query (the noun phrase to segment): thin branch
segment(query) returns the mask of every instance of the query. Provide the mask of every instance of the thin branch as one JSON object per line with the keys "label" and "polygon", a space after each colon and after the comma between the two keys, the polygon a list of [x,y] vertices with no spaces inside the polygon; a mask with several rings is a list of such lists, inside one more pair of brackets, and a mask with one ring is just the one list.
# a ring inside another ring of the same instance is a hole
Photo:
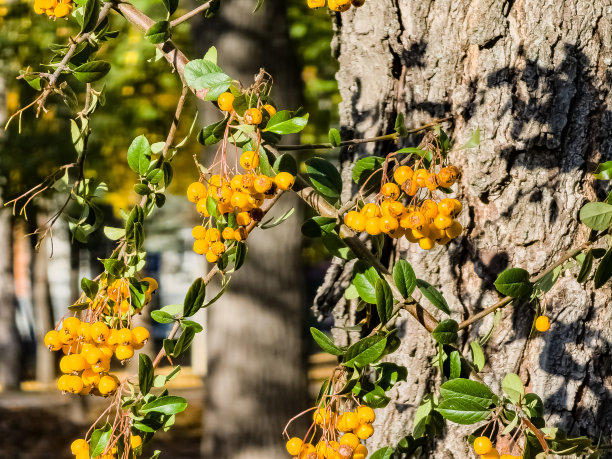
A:
{"label": "thin branch", "polygon": [[[330,149],[366,143],[386,141],[391,140],[395,141],[399,138],[399,134],[396,132],[393,133],[364,139],[354,139],[340,142],[339,146],[335,146],[330,143],[294,145],[277,145],[277,151],[294,151],[320,149]],[[442,122],[452,119],[452,117],[448,117],[436,119],[430,123],[420,126],[420,127],[408,130],[407,133],[415,133],[439,124]]]}
{"label": "thin branch", "polygon": [[182,23],[188,20],[207,9],[213,4],[213,0],[211,0],[205,3],[172,21],[170,23],[170,28],[173,28]]}
{"label": "thin branch", "polygon": [[[552,272],[557,268],[586,249],[590,247],[605,234],[605,232],[600,234],[597,238],[592,241],[588,241],[573,249],[565,253],[558,261],[551,265],[539,274],[531,279],[531,282],[536,282]],[[506,296],[491,306],[465,320],[459,324],[459,330],[463,329],[483,318],[491,313],[513,301],[513,298]]]}
{"label": "thin branch", "polygon": [[[53,90],[62,72],[65,71],[71,58],[74,54],[79,44],[89,39],[93,32],[93,31],[78,35],[72,42],[72,43],[61,61],[54,72],[49,78],[48,85],[45,89],[38,102],[38,109],[37,116],[43,107],[48,96]],[[113,2],[106,2],[101,8],[96,27],[106,18],[113,6]]]}

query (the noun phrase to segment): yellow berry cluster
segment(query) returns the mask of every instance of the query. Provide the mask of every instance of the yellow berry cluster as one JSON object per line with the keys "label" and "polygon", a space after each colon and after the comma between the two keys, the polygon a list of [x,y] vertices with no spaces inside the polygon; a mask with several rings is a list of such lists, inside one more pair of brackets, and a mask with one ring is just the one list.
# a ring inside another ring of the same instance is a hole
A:
{"label": "yellow berry cluster", "polygon": [[[380,193],[380,203],[367,203],[359,210],[351,210],[344,217],[344,224],[358,232],[366,232],[371,235],[386,234],[393,238],[405,237],[410,243],[418,243],[423,250],[430,250],[437,244],[444,245],[461,234],[464,227],[455,219],[464,208],[458,199],[446,198],[436,201],[432,193],[440,187],[447,188],[456,182],[459,171],[455,166],[442,167],[437,173],[422,168],[415,170],[408,166],[400,166],[393,173],[394,182],[388,182],[382,185]],[[402,195],[411,199],[409,204],[405,206],[400,200]],[[419,197],[421,189],[427,194],[424,199]]]}
{"label": "yellow berry cluster", "polygon": [[[135,350],[142,348],[150,336],[149,331],[140,325],[131,329],[131,315],[139,312],[140,308],[134,309],[129,302],[129,281],[125,279],[117,279],[89,305],[85,321],[73,316],[65,318],[58,329],[49,331],[44,338],[45,346],[52,351],[61,351],[65,354],[60,361],[60,369],[63,374],[58,380],[57,386],[60,391],[83,395],[88,394],[107,396],[113,393],[119,385],[118,377],[110,373],[111,359],[113,355],[123,363],[133,357]],[[157,282],[151,278],[144,278],[149,287],[145,293],[145,304],[150,301],[151,293],[157,289]]]}
{"label": "yellow berry cluster", "polygon": [[338,414],[329,411],[322,407],[315,411],[313,417],[315,424],[323,429],[323,434],[318,443],[303,442],[300,438],[294,437],[288,440],[285,447],[291,455],[300,459],[366,459],[368,452],[367,448],[359,440],[365,440],[372,436],[374,432],[372,424],[375,419],[375,414],[373,409],[367,406],[361,406],[354,410]]}
{"label": "yellow berry cluster", "polygon": [[[71,445],[71,451],[75,458],[76,459],[90,459],[90,451],[89,442],[85,439],[78,439],[73,441]],[[130,435],[130,445],[132,450],[134,450],[142,445],[142,437],[139,435]],[[118,449],[115,445],[110,452],[93,458],[91,459],[115,459]]]}
{"label": "yellow berry cluster", "polygon": [[500,455],[497,449],[493,447],[492,443],[488,437],[482,436],[475,439],[473,445],[475,453],[480,455],[480,459],[522,459],[522,456],[517,456],[509,454],[504,454]]}
{"label": "yellow berry cluster", "polygon": [[[234,241],[242,241],[248,237],[251,225],[262,220],[264,213],[261,207],[266,199],[273,199],[279,190],[288,190],[294,185],[295,177],[287,172],[280,172],[274,178],[262,174],[259,165],[259,151],[247,150],[240,155],[239,163],[244,172],[232,171],[225,167],[221,167],[221,173],[203,177],[202,181],[191,183],[187,190],[187,197],[189,201],[196,204],[196,209],[204,218],[203,224],[194,227],[191,232],[195,240],[193,250],[198,254],[205,255],[208,262],[215,263]],[[251,108],[246,110],[242,119],[248,125],[259,125],[263,119],[263,109],[267,116],[274,116],[276,109],[270,105],[264,105],[260,108]],[[219,107],[222,111],[233,112],[234,95],[228,91],[220,95],[217,101]],[[210,215],[209,204],[213,204],[217,212],[227,220],[227,225],[216,225]],[[233,214],[233,220],[228,217]]]}
{"label": "yellow berry cluster", "polygon": [[[360,7],[365,4],[365,0],[327,0],[327,3],[330,10],[340,12],[344,12],[350,9],[351,6],[356,7]],[[307,0],[308,7],[313,9],[318,8],[325,6],[326,0]]]}
{"label": "yellow berry cluster", "polygon": [[36,14],[47,14],[47,16],[54,18],[59,18],[66,17],[73,9],[72,0],[35,0],[34,5],[34,10]]}

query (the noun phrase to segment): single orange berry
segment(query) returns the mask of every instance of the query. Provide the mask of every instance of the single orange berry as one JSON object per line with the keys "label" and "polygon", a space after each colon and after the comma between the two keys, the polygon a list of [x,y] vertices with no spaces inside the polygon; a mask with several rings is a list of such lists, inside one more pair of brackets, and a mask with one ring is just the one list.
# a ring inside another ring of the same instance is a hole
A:
{"label": "single orange berry", "polygon": [[235,99],[234,95],[229,92],[224,92],[218,97],[217,102],[219,107],[222,111],[226,111],[229,112],[233,111],[233,103]]}
{"label": "single orange berry", "polygon": [[364,406],[359,406],[356,412],[360,423],[372,423],[375,421],[376,417],[374,410],[370,407],[364,405]]}
{"label": "single orange berry", "polygon": [[323,7],[325,4],[325,0],[307,0],[307,4],[309,8],[313,9]]}
{"label": "single orange berry", "polygon": [[364,440],[372,436],[374,432],[374,429],[371,423],[364,423],[359,425],[356,429],[355,435],[360,439]]}
{"label": "single orange berry", "polygon": [[484,436],[480,436],[475,439],[473,445],[475,453],[481,455],[489,453],[493,448],[493,446],[489,438]]}
{"label": "single orange berry", "polygon": [[414,172],[413,171],[409,166],[399,166],[394,172],[393,178],[398,185],[402,185],[407,180],[412,178]]}
{"label": "single orange berry", "polygon": [[222,236],[224,240],[230,240],[234,239],[234,229],[230,227],[225,227],[222,232]]}
{"label": "single orange berry", "polygon": [[380,218],[378,217],[373,217],[371,218],[366,218],[366,222],[365,231],[369,234],[374,236],[379,234],[381,233],[380,224]]}
{"label": "single orange berry", "polygon": [[269,104],[265,104],[264,106],[263,104],[263,109],[267,111],[270,117],[271,117],[275,115],[277,111],[276,111],[275,107]]}
{"label": "single orange berry", "polygon": [[364,205],[360,212],[367,218],[380,217],[381,215],[381,210],[379,206],[377,204],[373,203],[369,203]]}
{"label": "single orange berry", "polygon": [[250,150],[243,152],[240,158],[240,165],[246,170],[251,170],[257,168],[259,165],[259,154],[254,151]]}
{"label": "single orange berry", "polygon": [[107,375],[101,377],[97,387],[101,395],[105,396],[110,394],[116,390],[118,386],[117,381],[112,377]]}
{"label": "single orange berry", "polygon": [[433,225],[442,230],[444,230],[450,227],[451,226],[453,221],[451,217],[443,214],[438,214],[434,219]]}
{"label": "single orange berry", "polygon": [[252,125],[256,125],[261,123],[263,118],[262,113],[258,108],[253,108],[246,110],[244,114],[244,119],[246,123],[247,124]]}
{"label": "single orange berry", "polygon": [[60,338],[60,334],[55,330],[51,330],[45,335],[44,340],[45,345],[49,350],[56,351],[60,350],[62,347],[62,342]]}
{"label": "single orange berry", "polygon": [[457,237],[462,233],[463,229],[462,225],[457,221],[453,220],[451,224],[445,231],[446,235],[451,239],[453,239]]}
{"label": "single orange berry", "polygon": [[431,250],[435,245],[435,240],[430,237],[423,237],[418,240],[418,242],[419,246],[424,250]]}
{"label": "single orange berry", "polygon": [[77,455],[79,453],[84,451],[88,453],[89,451],[89,444],[86,440],[82,439],[78,439],[74,441],[73,441],[71,445],[71,451],[73,455]]}
{"label": "single orange berry", "polygon": [[142,437],[139,435],[131,435],[130,438],[130,445],[132,449],[135,449],[141,446],[142,444]]}
{"label": "single orange berry", "polygon": [[394,183],[390,182],[384,184],[381,188],[381,194],[386,197],[390,199],[395,200],[399,197],[400,193],[400,190],[398,185]]}
{"label": "single orange berry", "polygon": [[197,203],[201,199],[207,197],[207,192],[206,188],[204,184],[200,182],[194,182],[190,184],[187,190],[187,197],[190,202]]}
{"label": "single orange berry", "polygon": [[288,440],[286,444],[286,448],[289,454],[293,456],[295,456],[299,454],[303,443],[301,439],[297,437],[294,437],[289,440]]}
{"label": "single orange berry", "polygon": [[293,187],[295,181],[295,177],[291,174],[287,172],[281,172],[274,177],[274,182],[278,188],[278,189],[283,190],[287,190]]}
{"label": "single orange berry", "polygon": [[360,444],[359,437],[356,435],[352,433],[345,433],[340,439],[339,443],[341,444],[339,445],[349,445],[352,449],[353,450]]}
{"label": "single orange berry", "polygon": [[424,169],[420,168],[422,169],[417,169],[414,173],[413,178],[416,182],[416,184],[420,187],[426,187],[425,182],[426,178],[430,175],[429,171],[426,169]]}
{"label": "single orange berry", "polygon": [[195,241],[194,242],[193,247],[193,251],[197,254],[202,255],[206,254],[208,251],[210,246],[208,241],[203,239],[199,239]]}
{"label": "single orange berry", "polygon": [[215,263],[217,262],[219,258],[218,255],[217,255],[211,251],[208,251],[206,254],[206,260],[210,263]]}
{"label": "single orange berry", "polygon": [[264,175],[259,175],[254,181],[253,186],[256,192],[261,193],[266,193],[272,186],[272,180],[268,177]]}
{"label": "single orange berry", "polygon": [[130,345],[119,345],[115,350],[115,355],[117,359],[123,362],[123,361],[128,360],[133,357],[134,353],[134,348]]}
{"label": "single orange berry", "polygon": [[196,240],[200,239],[204,239],[206,235],[206,228],[200,225],[198,225],[193,227],[192,231],[192,235]]}
{"label": "single orange berry", "polygon": [[138,326],[133,329],[132,330],[133,339],[133,343],[140,345],[141,344],[146,344],[150,337],[150,332],[146,328],[141,326]]}
{"label": "single orange berry", "polygon": [[536,319],[535,324],[535,328],[540,332],[545,332],[549,330],[550,326],[550,321],[548,317],[546,316],[540,316]]}

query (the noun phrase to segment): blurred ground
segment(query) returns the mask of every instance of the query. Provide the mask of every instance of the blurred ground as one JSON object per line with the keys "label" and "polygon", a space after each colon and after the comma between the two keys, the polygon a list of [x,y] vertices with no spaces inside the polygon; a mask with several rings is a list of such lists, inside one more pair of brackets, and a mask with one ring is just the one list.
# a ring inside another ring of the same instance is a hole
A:
{"label": "blurred ground", "polygon": [[[0,393],[0,459],[62,459],[74,458],[70,452],[70,443],[75,439],[83,436],[91,424],[106,407],[107,400],[97,397],[78,397],[62,394],[53,387],[46,390],[29,390],[13,393]],[[150,457],[155,449],[163,450],[162,457],[176,459],[199,458],[202,414],[203,388],[200,378],[192,374],[187,367],[182,369],[181,375],[171,382],[169,386],[172,395],[185,397],[189,403],[187,410],[177,416],[175,426],[168,432],[159,432],[153,441],[145,446],[143,457]]]}
{"label": "blurred ground", "polygon": [[[23,382],[21,392],[0,392],[0,459],[73,459],[68,445],[75,439],[83,437],[93,422],[107,406],[107,400],[99,397],[79,397],[61,394],[55,387],[42,387],[35,382]],[[201,376],[193,374],[190,367],[183,367],[178,377],[167,384],[171,394],[183,397],[190,403],[185,412],[177,415],[175,426],[167,432],[159,432],[153,441],[145,446],[142,458],[150,457],[156,449],[162,450],[161,458],[176,459],[200,458],[199,450],[202,431],[202,415],[204,392]],[[309,356],[309,390],[311,397],[315,397],[319,390],[322,380],[329,375],[336,364],[335,358],[329,354],[319,353]],[[128,373],[124,371],[115,373],[122,379]],[[166,373],[171,370],[166,367],[160,369],[159,373]]]}

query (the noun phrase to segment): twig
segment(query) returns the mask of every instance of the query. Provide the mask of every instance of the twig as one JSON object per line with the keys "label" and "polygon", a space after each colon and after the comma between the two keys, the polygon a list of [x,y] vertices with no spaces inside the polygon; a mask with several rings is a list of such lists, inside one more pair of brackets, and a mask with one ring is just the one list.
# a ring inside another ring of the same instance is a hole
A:
{"label": "twig", "polygon": [[[588,241],[573,249],[565,253],[559,260],[531,279],[531,282],[536,282],[552,272],[557,268],[586,249],[590,247],[606,233],[602,232],[597,238],[592,241]],[[513,298],[506,296],[491,306],[465,320],[459,324],[459,330],[463,329],[483,318],[489,314],[506,305],[513,301]]]}
{"label": "twig", "polygon": [[[277,145],[277,151],[294,151],[320,149],[329,149],[366,143],[393,140],[397,140],[399,136],[398,132],[364,139],[354,139],[340,142],[339,146],[335,146],[330,143],[294,145]],[[451,117],[442,118],[436,119],[430,123],[420,126],[420,127],[408,130],[407,133],[415,133],[433,126],[437,125],[442,122],[452,119]]]}
{"label": "twig", "polygon": [[213,0],[211,0],[205,3],[172,21],[170,23],[170,28],[173,28],[182,23],[190,19],[198,14],[203,11],[209,8],[213,2]]}

